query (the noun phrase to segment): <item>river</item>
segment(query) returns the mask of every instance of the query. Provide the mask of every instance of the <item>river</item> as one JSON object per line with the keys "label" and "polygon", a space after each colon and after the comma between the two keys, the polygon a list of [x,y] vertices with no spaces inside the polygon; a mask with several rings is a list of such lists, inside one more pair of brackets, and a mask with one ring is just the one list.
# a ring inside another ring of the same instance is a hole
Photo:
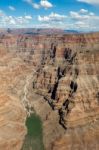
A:
{"label": "river", "polygon": [[43,137],[43,133],[42,122],[39,116],[38,116],[34,113],[32,114],[28,117],[27,117],[26,121],[27,133],[24,140],[23,145],[21,150],[44,150]]}

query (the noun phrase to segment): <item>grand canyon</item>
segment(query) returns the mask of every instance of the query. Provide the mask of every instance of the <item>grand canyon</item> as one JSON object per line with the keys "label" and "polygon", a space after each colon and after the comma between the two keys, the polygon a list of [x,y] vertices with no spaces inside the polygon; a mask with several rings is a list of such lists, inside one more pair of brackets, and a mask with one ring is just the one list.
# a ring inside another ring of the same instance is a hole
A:
{"label": "grand canyon", "polygon": [[[50,30],[46,31],[35,31],[34,35],[31,31],[15,30],[12,32],[9,30],[5,31],[0,29],[0,150],[32,150],[33,138],[30,139],[27,135],[28,130],[26,125],[26,121],[29,117],[35,113],[39,118],[41,122],[42,134],[40,138],[41,139],[36,146],[39,145],[38,147],[34,148],[34,150],[99,150],[99,32],[89,33],[65,33],[62,31],[55,31],[50,32]],[[40,147],[40,143],[42,144],[42,148]],[[29,122],[33,124],[35,122]],[[29,146],[29,142],[32,143]]]}

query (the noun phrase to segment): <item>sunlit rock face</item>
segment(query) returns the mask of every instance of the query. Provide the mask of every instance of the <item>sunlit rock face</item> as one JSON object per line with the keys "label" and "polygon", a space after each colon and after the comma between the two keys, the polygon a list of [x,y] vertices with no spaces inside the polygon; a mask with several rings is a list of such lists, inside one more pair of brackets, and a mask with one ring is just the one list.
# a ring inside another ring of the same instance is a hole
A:
{"label": "sunlit rock face", "polygon": [[98,150],[99,148],[99,104],[99,33],[92,33],[88,34],[71,34],[61,35],[63,34],[51,35],[14,35],[8,34],[0,36],[0,104],[0,119],[1,117],[0,126],[0,149],[9,150],[17,150],[21,149],[24,138],[26,133],[25,120],[27,113],[27,107],[33,107],[42,120],[44,129],[43,130],[43,139],[46,150],[84,150],[82,149],[89,150]]}
{"label": "sunlit rock face", "polygon": [[24,105],[25,90],[26,80],[32,73],[32,69],[31,64],[29,65],[26,64],[21,57],[17,56],[17,54],[15,50],[13,53],[13,48],[11,52],[8,51],[7,47],[4,46],[4,43],[0,43],[0,149],[3,150],[17,150],[21,149],[22,144],[26,133],[26,129],[25,124],[26,113]]}

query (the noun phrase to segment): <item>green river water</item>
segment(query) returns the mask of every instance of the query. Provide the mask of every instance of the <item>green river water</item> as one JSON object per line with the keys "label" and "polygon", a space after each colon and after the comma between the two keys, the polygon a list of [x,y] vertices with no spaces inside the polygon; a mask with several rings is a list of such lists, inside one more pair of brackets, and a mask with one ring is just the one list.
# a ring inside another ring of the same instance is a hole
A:
{"label": "green river water", "polygon": [[40,118],[40,117],[35,114],[31,114],[31,116],[27,117],[26,122],[27,132],[27,136],[26,134],[25,139],[21,150],[44,150],[43,139],[43,133],[42,122]]}

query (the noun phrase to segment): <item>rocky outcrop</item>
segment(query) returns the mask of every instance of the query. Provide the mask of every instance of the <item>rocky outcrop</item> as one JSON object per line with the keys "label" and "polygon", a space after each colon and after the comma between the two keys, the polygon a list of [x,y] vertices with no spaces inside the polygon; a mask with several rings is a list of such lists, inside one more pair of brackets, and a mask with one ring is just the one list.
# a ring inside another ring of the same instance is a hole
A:
{"label": "rocky outcrop", "polygon": [[21,58],[16,56],[16,54],[10,53],[8,53],[6,49],[4,47],[0,47],[0,149],[3,150],[17,150],[21,149],[22,145],[26,132],[25,122],[26,116],[25,105],[25,101],[26,93],[25,89],[27,82],[26,83],[27,78],[29,78],[32,73],[32,68],[31,63],[29,67]]}
{"label": "rocky outcrop", "polygon": [[[95,140],[97,136],[98,125],[99,113],[98,95],[99,85],[99,73],[98,69],[99,65],[98,63],[99,61],[98,56],[99,58],[99,45],[95,44],[99,41],[98,36],[97,39],[89,37],[89,35],[83,35],[82,37],[78,36],[78,42],[75,43],[72,35],[71,39],[64,37],[64,41],[61,37],[61,43],[59,43],[58,39],[50,45],[48,52],[48,56],[43,55],[43,64],[37,72],[34,77],[33,87],[36,93],[40,95],[44,96],[45,101],[51,106],[52,110],[57,111],[59,124],[66,130],[66,134],[64,134],[63,139],[59,138],[53,147],[53,149],[98,149],[98,140]],[[90,135],[90,127],[92,127],[93,136],[93,140],[87,136],[89,132]],[[73,141],[72,133],[76,138],[76,134],[82,139],[79,141],[76,139]],[[64,142],[68,140],[68,136],[70,136],[70,142]],[[80,134],[78,130],[81,130],[81,134],[84,134],[80,137],[79,134]],[[83,145],[80,143],[85,136]],[[90,146],[87,145],[88,140],[90,142]],[[68,131],[70,135],[66,136]],[[82,132],[86,129],[86,131]],[[72,43],[69,42],[72,41]],[[89,43],[88,41],[89,38]],[[66,41],[68,42],[63,42]]]}
{"label": "rocky outcrop", "polygon": [[[2,113],[2,120],[0,124],[1,128],[0,135],[2,135],[0,141],[0,145],[2,150],[4,145],[8,144],[9,149],[5,147],[5,150],[14,149],[20,149],[26,130],[24,126],[25,119],[27,114],[31,112],[32,109],[36,111],[40,116],[42,118],[44,130],[44,145],[47,150],[72,150],[85,149],[98,150],[99,146],[98,143],[99,135],[97,131],[99,130],[98,123],[99,125],[99,57],[99,33],[89,33],[91,34],[86,34],[48,35],[13,35],[9,34],[1,35],[0,40],[0,84],[0,89],[2,89],[0,96],[1,96],[0,108]],[[14,142],[14,147],[12,143],[14,134],[10,134],[9,141],[8,143],[5,139],[7,135],[3,132],[9,130],[9,126],[6,126],[7,123],[13,126],[9,132],[12,133],[18,127],[18,131],[13,133],[17,135]],[[18,119],[19,124],[15,123]],[[5,112],[9,109],[9,113]],[[2,102],[4,104],[2,107]],[[15,107],[17,111],[13,108]],[[11,109],[13,113],[10,112]]]}

